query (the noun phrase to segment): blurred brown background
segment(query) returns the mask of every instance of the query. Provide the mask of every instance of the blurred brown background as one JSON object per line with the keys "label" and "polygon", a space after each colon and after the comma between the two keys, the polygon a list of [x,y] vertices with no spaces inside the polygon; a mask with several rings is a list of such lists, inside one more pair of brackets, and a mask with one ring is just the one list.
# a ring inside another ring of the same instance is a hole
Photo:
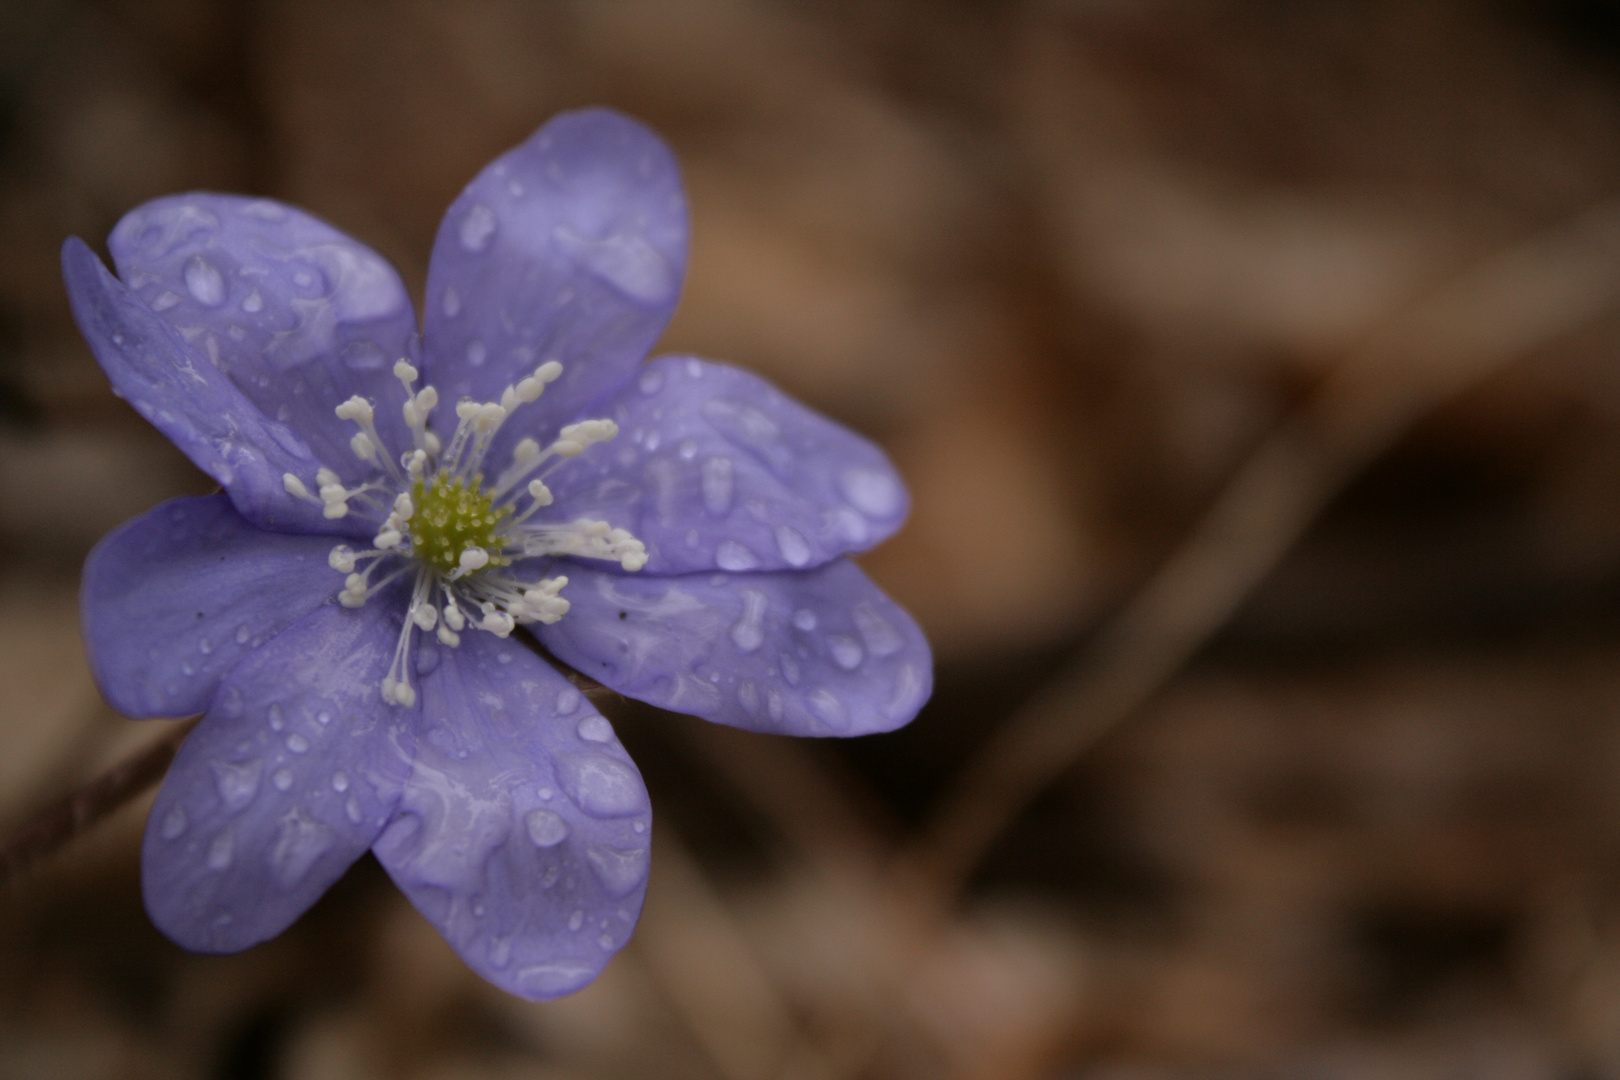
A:
{"label": "blurred brown background", "polygon": [[938,651],[937,698],[907,732],[835,746],[750,737],[623,705],[609,709],[651,785],[659,821],[649,905],[637,938],[590,990],[545,1006],[509,999],[468,973],[367,859],[284,937],[235,958],[189,957],[150,929],[137,892],[141,800],[0,894],[0,1078],[780,1078],[1594,1080],[1620,1076],[1620,209],[1620,5],[1592,0],[1119,0],[830,2],[590,0],[0,0],[0,825],[5,831],[154,736],[99,703],[76,638],[77,566],[101,533],[166,496],[207,489],[187,463],[111,394],[68,318],[56,258],[67,233],[96,243],[141,200],[191,187],[261,193],[303,205],[381,250],[419,291],[439,213],[480,166],[562,108],[605,102],[645,119],[674,145],[694,213],[688,289],[664,345],[742,363],[887,445],[914,488],[911,524],[863,564],[924,623]]}

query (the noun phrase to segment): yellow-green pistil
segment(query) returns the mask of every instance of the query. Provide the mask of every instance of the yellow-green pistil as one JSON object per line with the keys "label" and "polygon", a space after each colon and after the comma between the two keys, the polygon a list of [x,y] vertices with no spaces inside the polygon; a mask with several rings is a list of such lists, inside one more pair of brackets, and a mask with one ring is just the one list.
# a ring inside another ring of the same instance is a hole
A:
{"label": "yellow-green pistil", "polygon": [[492,497],[481,489],[482,476],[475,476],[469,481],[440,472],[429,482],[419,478],[413,486],[412,499],[416,510],[409,523],[415,557],[446,575],[458,569],[461,553],[469,547],[479,547],[489,554],[489,566],[505,565],[511,561],[498,554],[503,544],[497,537],[499,526],[511,513],[510,505],[494,506]]}

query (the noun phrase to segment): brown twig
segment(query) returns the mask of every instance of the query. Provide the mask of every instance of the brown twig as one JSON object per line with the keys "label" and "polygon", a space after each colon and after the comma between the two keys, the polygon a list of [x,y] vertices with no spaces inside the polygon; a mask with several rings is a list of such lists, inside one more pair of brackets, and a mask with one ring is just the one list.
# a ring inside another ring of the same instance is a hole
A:
{"label": "brown twig", "polygon": [[158,738],[26,822],[0,844],[0,888],[11,883],[24,871],[139,796],[163,776],[182,742],[200,718],[193,718],[169,726]]}

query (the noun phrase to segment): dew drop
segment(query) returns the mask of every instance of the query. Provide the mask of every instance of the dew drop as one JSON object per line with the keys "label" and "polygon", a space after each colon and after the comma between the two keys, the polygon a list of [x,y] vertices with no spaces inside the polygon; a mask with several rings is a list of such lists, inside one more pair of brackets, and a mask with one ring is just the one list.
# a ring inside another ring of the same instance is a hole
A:
{"label": "dew drop", "polygon": [[571,714],[580,704],[582,697],[577,689],[570,687],[560,692],[557,699],[556,709],[557,715],[564,716]]}
{"label": "dew drop", "polygon": [[629,894],[646,879],[648,866],[648,850],[644,848],[625,850],[601,844],[591,844],[586,851],[586,857],[604,890],[610,897],[617,899]]}
{"label": "dew drop", "polygon": [[165,815],[161,823],[160,832],[163,839],[172,841],[180,837],[186,830],[189,824],[187,816],[183,808],[176,806]]}
{"label": "dew drop", "polygon": [[497,970],[503,969],[510,963],[511,953],[511,940],[507,938],[496,938],[491,940],[487,953],[491,966]]}
{"label": "dew drop", "polygon": [[473,338],[467,344],[465,350],[465,360],[471,367],[481,367],[487,359],[487,348],[481,339]]}
{"label": "dew drop", "polygon": [[524,819],[526,830],[531,841],[539,848],[550,848],[565,840],[569,833],[567,822],[558,813],[542,808],[530,810]]}
{"label": "dew drop", "polygon": [[457,291],[452,285],[444,290],[441,300],[441,308],[445,317],[454,318],[461,309],[461,300]]}
{"label": "dew drop", "polygon": [[763,620],[768,604],[766,594],[754,589],[743,589],[740,593],[743,604],[743,610],[738,622],[731,627],[730,636],[738,651],[745,654],[755,651],[763,644],[765,636]]}
{"label": "dew drop", "polygon": [[284,726],[284,714],[279,704],[272,704],[267,711],[269,725],[273,731],[281,731]]}
{"label": "dew drop", "polygon": [[797,686],[800,682],[801,672],[797,661],[790,655],[783,653],[779,659],[779,666],[784,678],[790,686]]}
{"label": "dew drop", "polygon": [[553,790],[549,787],[543,787],[538,788],[538,794],[541,799],[548,801],[552,799],[554,795]]}
{"label": "dew drop", "polygon": [[799,568],[807,565],[811,558],[811,551],[808,543],[802,534],[789,525],[778,525],[775,530],[775,538],[779,549],[785,561],[792,567]]}
{"label": "dew drop", "polygon": [[758,566],[759,561],[754,552],[742,544],[732,540],[721,542],[716,551],[716,563],[721,569],[731,572],[741,572],[751,570]]}
{"label": "dew drop", "polygon": [[333,774],[330,782],[334,791],[342,793],[348,790],[349,786],[349,779],[344,772],[338,771]]}
{"label": "dew drop", "polygon": [[235,630],[234,639],[237,644],[242,645],[247,644],[251,636],[251,632],[246,624],[242,624]]}
{"label": "dew drop", "polygon": [[302,754],[308,750],[310,745],[308,739],[299,733],[295,732],[287,736],[286,743],[287,748],[294,753]]}
{"label": "dew drop", "polygon": [[198,651],[203,655],[210,655],[213,650],[213,645],[208,638],[201,638],[198,643]]}
{"label": "dew drop", "polygon": [[597,753],[559,754],[556,761],[560,781],[571,799],[589,814],[599,818],[627,816],[644,810],[646,797],[641,781],[631,767],[613,758]]}
{"label": "dew drop", "polygon": [[638,381],[638,386],[642,393],[650,395],[657,393],[662,387],[664,377],[662,371],[655,369],[650,369],[643,372]]}
{"label": "dew drop", "polygon": [[859,643],[848,637],[840,635],[835,635],[828,638],[829,648],[836,663],[845,670],[853,670],[860,665],[864,657],[864,651]]}
{"label": "dew drop", "polygon": [[165,290],[156,297],[150,304],[152,310],[160,313],[170,309],[181,301],[181,296],[171,291]]}
{"label": "dew drop", "polygon": [[482,918],[486,913],[486,905],[481,901],[475,901],[471,907],[473,915],[478,918]]}
{"label": "dew drop", "polygon": [[792,620],[795,627],[806,632],[813,631],[817,625],[817,618],[814,612],[808,609],[801,608],[795,611]]}
{"label": "dew drop", "polygon": [[301,807],[296,807],[282,818],[280,832],[269,853],[269,859],[277,881],[284,888],[290,889],[304,878],[317,859],[331,848],[335,837],[331,828],[312,817]]}
{"label": "dew drop", "polygon": [[655,429],[646,435],[644,444],[645,448],[648,452],[656,451],[661,443],[661,432]]}
{"label": "dew drop", "polygon": [[459,226],[458,235],[462,248],[469,252],[480,252],[486,248],[497,227],[497,219],[494,211],[484,204],[476,203],[464,215]]}
{"label": "dew drop", "polygon": [[689,378],[694,379],[700,379],[703,374],[703,367],[700,361],[694,358],[689,358],[684,363],[685,371]]}
{"label": "dew drop", "polygon": [[217,791],[222,802],[227,810],[234,813],[246,807],[253,799],[257,792],[263,763],[257,760],[241,763],[232,763],[220,760],[212,763]]}
{"label": "dew drop", "polygon": [[596,971],[595,967],[578,961],[562,960],[523,968],[517,974],[518,988],[526,993],[542,998],[558,997],[578,989],[591,979]]}
{"label": "dew drop", "polygon": [[898,652],[904,645],[904,640],[891,624],[868,603],[862,603],[853,609],[853,616],[859,631],[868,649],[874,656],[885,657]]}
{"label": "dew drop", "polygon": [[823,720],[831,726],[840,727],[845,723],[846,715],[842,702],[829,690],[823,687],[817,689],[809,695],[808,702],[813,711]]}
{"label": "dew drop", "polygon": [[221,304],[225,297],[225,286],[219,270],[199,255],[194,255],[186,263],[183,270],[183,277],[188,291],[196,301],[209,307],[215,307]]}
{"label": "dew drop", "polygon": [[205,857],[205,861],[208,868],[217,872],[226,870],[231,864],[234,852],[234,837],[232,831],[227,829],[216,836],[211,843]]}
{"label": "dew drop", "polygon": [[262,310],[264,306],[262,296],[258,290],[254,289],[242,300],[241,305],[242,310],[249,313],[256,313]]}
{"label": "dew drop", "polygon": [[750,716],[757,716],[759,712],[761,703],[757,686],[753,682],[744,681],[737,686],[736,694],[739,702]]}
{"label": "dew drop", "polygon": [[848,501],[857,509],[868,516],[886,518],[894,516],[901,507],[903,500],[902,490],[896,479],[886,472],[866,467],[856,467],[844,471],[839,479],[840,487]]}
{"label": "dew drop", "polygon": [[283,768],[276,771],[272,776],[272,782],[277,790],[284,792],[290,789],[294,782],[294,777],[290,770]]}
{"label": "dew drop", "polygon": [[731,506],[734,489],[734,466],[730,458],[719,456],[706,458],[701,467],[701,486],[705,507],[712,515],[721,516],[728,512]]}
{"label": "dew drop", "polygon": [[784,704],[781,694],[773,688],[767,690],[767,712],[773,722],[781,722],[785,711]]}
{"label": "dew drop", "polygon": [[323,710],[317,714],[316,718],[318,723],[324,726],[330,724],[332,718],[330,713]]}
{"label": "dew drop", "polygon": [[599,715],[592,715],[581,720],[577,726],[577,733],[582,740],[595,743],[607,743],[613,739],[613,730],[610,723],[603,717]]}
{"label": "dew drop", "polygon": [[570,916],[567,923],[568,929],[572,932],[577,932],[583,924],[584,918],[584,911],[576,909]]}
{"label": "dew drop", "polygon": [[638,834],[645,834],[647,826],[644,822],[638,820],[633,823],[632,827],[634,832]]}
{"label": "dew drop", "polygon": [[362,820],[362,811],[357,799],[352,795],[346,802],[345,809],[346,815],[351,822],[358,825]]}
{"label": "dew drop", "polygon": [[599,946],[604,950],[611,950],[614,945],[614,940],[611,935],[604,933],[599,936],[598,941]]}
{"label": "dew drop", "polygon": [[682,460],[689,461],[693,460],[697,454],[698,448],[696,441],[690,438],[687,438],[682,440],[678,446],[677,451]]}

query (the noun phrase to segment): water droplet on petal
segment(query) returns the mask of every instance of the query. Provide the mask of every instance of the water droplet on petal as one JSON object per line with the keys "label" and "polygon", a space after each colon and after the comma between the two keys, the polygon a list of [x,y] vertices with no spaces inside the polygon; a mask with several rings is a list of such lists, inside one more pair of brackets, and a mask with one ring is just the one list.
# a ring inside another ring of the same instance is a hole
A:
{"label": "water droplet on petal", "polygon": [[623,850],[600,844],[591,844],[586,851],[586,856],[605,892],[611,897],[616,899],[629,894],[646,879],[648,866],[648,852],[646,848]]}
{"label": "water droplet on petal", "polygon": [[231,864],[234,852],[234,836],[230,829],[226,829],[215,837],[211,843],[205,857],[205,862],[208,868],[217,872],[226,870]]}
{"label": "water droplet on petal", "polygon": [[568,822],[555,812],[542,808],[530,810],[524,819],[526,830],[532,842],[539,848],[550,848],[564,840],[569,834]]}
{"label": "water droplet on petal", "polygon": [[442,295],[441,306],[444,315],[449,318],[454,318],[459,312],[461,308],[461,301],[458,291],[451,285],[445,289]]}
{"label": "water droplet on petal", "polygon": [[217,791],[222,802],[227,810],[234,813],[241,810],[252,801],[257,792],[263,763],[257,760],[241,763],[233,763],[220,760],[212,763]]}
{"label": "water droplet on petal", "polygon": [[[244,624],[239,626],[235,632],[234,637],[235,642],[240,645],[246,645],[251,637],[251,633],[247,625]],[[240,702],[240,696],[238,693],[237,697],[238,705]]]}
{"label": "water droplet on petal", "polygon": [[267,711],[269,725],[273,730],[278,731],[282,730],[284,723],[284,714],[279,704],[272,704]]}
{"label": "water droplet on petal", "polygon": [[577,689],[570,687],[560,692],[557,699],[556,709],[557,715],[564,716],[571,714],[580,704],[582,696]]}
{"label": "water droplet on petal", "polygon": [[198,643],[198,651],[205,656],[211,654],[213,650],[213,646],[210,640],[206,638],[201,638]]}
{"label": "water droplet on petal", "polygon": [[614,945],[614,940],[611,935],[604,933],[599,936],[598,941],[599,946],[604,950],[611,950]]}
{"label": "water droplet on petal", "polygon": [[577,726],[577,733],[582,740],[597,743],[607,743],[613,739],[613,730],[610,723],[603,717],[598,715],[592,715],[581,720]]}
{"label": "water droplet on petal", "polygon": [[225,297],[225,288],[223,279],[218,269],[198,255],[194,255],[186,263],[183,270],[183,276],[187,289],[196,301],[208,307],[216,307],[222,303]]}
{"label": "water droplet on petal", "polygon": [[721,516],[729,511],[734,491],[733,463],[729,458],[717,456],[706,458],[701,467],[701,487],[706,508],[712,515]]}
{"label": "water droplet on petal", "polygon": [[613,758],[597,753],[559,754],[556,760],[558,777],[571,799],[589,814],[598,818],[627,816],[645,809],[646,795],[640,779],[631,767]]}
{"label": "water droplet on petal", "polygon": [[903,505],[903,490],[895,477],[886,472],[866,467],[856,467],[844,471],[839,479],[840,487],[848,501],[858,510],[871,517],[886,518],[894,516]]}
{"label": "water droplet on petal", "polygon": [[779,666],[784,678],[790,686],[797,686],[800,680],[801,672],[797,661],[785,653],[779,657]]}
{"label": "water droplet on petal", "polygon": [[808,543],[803,535],[788,525],[778,525],[775,530],[775,536],[778,547],[785,561],[791,566],[797,568],[805,566],[811,559],[811,551]]}
{"label": "water droplet on petal", "polygon": [[567,923],[568,929],[572,932],[577,932],[583,924],[584,918],[584,911],[576,909],[570,916]]}
{"label": "water droplet on petal", "polygon": [[479,338],[473,338],[467,344],[465,350],[465,360],[471,367],[481,367],[487,359],[487,347]]}
{"label": "water droplet on petal", "polygon": [[885,657],[897,652],[904,647],[904,639],[887,620],[870,604],[863,603],[855,607],[853,614],[857,627],[867,647],[874,656]]}
{"label": "water droplet on petal", "polygon": [[317,714],[316,718],[318,723],[324,726],[330,724],[331,720],[331,714],[326,711],[322,711]]}
{"label": "water droplet on petal", "polygon": [[476,203],[464,215],[459,226],[458,235],[462,248],[469,252],[480,252],[486,248],[497,227],[497,219],[494,211],[484,204]]}
{"label": "water droplet on petal", "polygon": [[741,572],[751,570],[758,566],[759,560],[753,551],[736,541],[728,540],[721,543],[716,550],[716,563],[721,569],[731,572]]}
{"label": "water droplet on petal", "polygon": [[172,308],[181,301],[181,296],[171,291],[165,290],[152,300],[150,306],[153,311],[161,313]]}
{"label": "water droplet on petal", "polygon": [[288,770],[284,768],[276,771],[272,776],[272,782],[276,789],[284,792],[290,789],[294,782],[293,774]]}
{"label": "water droplet on petal", "polygon": [[662,386],[664,377],[662,371],[655,369],[648,369],[639,377],[638,386],[642,393],[649,395],[655,394]]}
{"label": "water droplet on petal", "polygon": [[241,305],[242,310],[249,313],[256,313],[262,310],[264,306],[262,296],[258,290],[254,289],[242,300]]}
{"label": "water droplet on petal", "polygon": [[743,603],[743,611],[737,623],[732,626],[730,635],[738,651],[745,654],[755,651],[762,645],[765,637],[763,620],[768,604],[766,594],[754,589],[744,589],[739,593]]}
{"label": "water droplet on petal", "polygon": [[360,805],[355,797],[352,796],[346,801],[345,808],[346,815],[352,823],[359,824],[362,820],[362,811]]}
{"label": "water droplet on petal", "polygon": [[296,807],[282,818],[280,832],[269,853],[269,859],[277,881],[284,888],[291,888],[304,878],[316,860],[332,846],[334,835],[330,827],[311,817],[302,807]]}
{"label": "water droplet on petal", "polygon": [[503,969],[509,964],[511,956],[511,938],[495,938],[490,941],[487,954],[491,966],[497,970]]}
{"label": "water droplet on petal", "polygon": [[835,635],[828,638],[829,648],[836,663],[845,670],[853,670],[860,665],[865,655],[862,646],[851,638],[840,635]]}
{"label": "water droplet on petal", "polygon": [[808,702],[812,710],[824,721],[835,728],[844,726],[846,715],[842,702],[829,690],[823,687],[817,689],[809,695]]}
{"label": "water droplet on petal", "polygon": [[310,745],[308,739],[299,733],[295,732],[287,736],[286,743],[287,748],[294,753],[302,754],[308,750]]}
{"label": "water droplet on petal", "polygon": [[163,839],[172,841],[181,836],[186,830],[189,824],[187,815],[182,807],[176,806],[165,815],[160,826],[160,833]]}
{"label": "water droplet on petal", "polygon": [[808,609],[801,608],[796,610],[792,618],[793,626],[805,632],[813,631],[817,625],[817,618],[814,612]]}
{"label": "water droplet on petal", "polygon": [[560,960],[524,968],[519,971],[516,979],[519,989],[528,994],[546,998],[561,996],[580,988],[594,976],[596,968],[578,961]]}
{"label": "water droplet on petal", "polygon": [[892,719],[896,719],[903,715],[913,715],[919,707],[923,689],[923,677],[917,667],[911,664],[903,664],[897,673],[894,691],[885,707],[886,715]]}
{"label": "water droplet on petal", "polygon": [[338,771],[333,774],[330,782],[333,790],[339,793],[345,792],[349,786],[349,780],[346,774],[342,771]]}
{"label": "water droplet on petal", "polygon": [[753,682],[744,681],[739,684],[736,690],[738,700],[748,714],[752,716],[758,716],[761,703],[757,686]]}

